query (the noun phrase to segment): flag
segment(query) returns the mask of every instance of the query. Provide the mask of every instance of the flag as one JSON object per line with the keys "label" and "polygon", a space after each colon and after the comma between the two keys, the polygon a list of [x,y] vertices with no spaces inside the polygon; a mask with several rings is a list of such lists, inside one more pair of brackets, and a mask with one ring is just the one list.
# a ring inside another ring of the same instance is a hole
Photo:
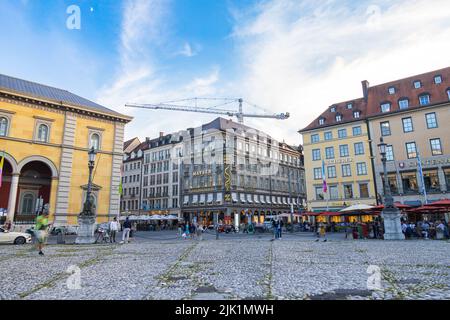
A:
{"label": "flag", "polygon": [[323,188],[323,192],[327,193],[327,185],[325,171],[325,164],[323,160],[322,161],[322,172]]}
{"label": "flag", "polygon": [[422,164],[419,152],[417,150],[417,158],[418,164],[419,176],[421,180],[422,187],[422,191],[424,195],[425,199],[425,203],[427,204],[428,203],[427,199],[426,188],[424,180],[423,170],[422,168]]}
{"label": "flag", "polygon": [[2,185],[2,176],[3,172],[4,160],[4,152],[0,160],[0,188]]}

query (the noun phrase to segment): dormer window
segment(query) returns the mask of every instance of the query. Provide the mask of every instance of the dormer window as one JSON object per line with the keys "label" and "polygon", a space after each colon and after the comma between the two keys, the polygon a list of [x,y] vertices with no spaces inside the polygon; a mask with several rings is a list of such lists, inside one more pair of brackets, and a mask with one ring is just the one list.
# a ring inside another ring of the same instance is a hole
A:
{"label": "dormer window", "polygon": [[324,118],[320,118],[319,121],[319,125],[324,125],[325,121],[325,119]]}
{"label": "dormer window", "polygon": [[434,77],[434,83],[437,84],[441,84],[442,82],[442,76],[440,75],[438,75]]}
{"label": "dormer window", "polygon": [[391,94],[392,95],[396,93],[396,91],[395,87],[389,87],[388,91],[390,95]]}
{"label": "dormer window", "polygon": [[423,94],[419,96],[419,101],[421,106],[425,106],[430,104],[430,95],[428,94]]}
{"label": "dormer window", "polygon": [[334,113],[335,111],[336,113],[336,107],[332,106],[334,107],[331,107],[330,111]]}
{"label": "dormer window", "polygon": [[337,114],[336,117],[335,116],[337,122],[341,122],[342,120],[342,115],[341,114]]}
{"label": "dormer window", "polygon": [[417,89],[421,88],[422,86],[422,85],[421,81],[414,81],[414,88]]}
{"label": "dormer window", "polygon": [[360,111],[355,111],[354,110],[353,115],[355,119],[360,118]]}
{"label": "dormer window", "polygon": [[347,109],[352,109],[353,108],[353,104],[352,103],[348,103],[347,105]]}
{"label": "dormer window", "polygon": [[386,112],[390,112],[391,108],[391,104],[389,103],[382,103],[381,106],[381,112],[385,113]]}
{"label": "dormer window", "polygon": [[399,102],[399,108],[402,109],[407,109],[409,106],[409,100],[406,98],[402,98],[404,99],[400,99]]}

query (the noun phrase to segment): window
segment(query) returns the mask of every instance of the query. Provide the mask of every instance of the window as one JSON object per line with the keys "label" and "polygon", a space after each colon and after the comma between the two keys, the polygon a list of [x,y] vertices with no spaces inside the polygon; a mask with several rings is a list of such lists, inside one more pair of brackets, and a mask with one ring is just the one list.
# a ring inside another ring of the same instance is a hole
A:
{"label": "window", "polygon": [[359,188],[360,198],[369,198],[369,195],[368,184],[364,183],[365,184],[359,184]]}
{"label": "window", "polygon": [[450,89],[447,89],[447,94],[450,101]]}
{"label": "window", "polygon": [[414,84],[414,88],[417,89],[421,88],[422,86],[421,81],[415,81]]}
{"label": "window", "polygon": [[436,128],[438,127],[437,122],[436,114],[433,112],[434,113],[429,113],[425,115],[426,119],[427,127],[429,129]]}
{"label": "window", "polygon": [[411,143],[406,143],[406,150],[408,159],[416,158],[417,157],[417,153],[416,144],[415,142],[409,142]]}
{"label": "window", "polygon": [[348,103],[347,105],[347,109],[352,109],[353,108],[353,104],[352,103]]}
{"label": "window", "polygon": [[319,125],[323,125],[325,123],[325,119],[324,118],[320,118],[319,121]]}
{"label": "window", "polygon": [[386,148],[386,160],[389,161],[394,161],[394,159],[393,146],[391,145],[387,145]]}
{"label": "window", "polygon": [[338,138],[342,139],[347,137],[347,130],[345,129],[339,129],[338,132]]}
{"label": "window", "polygon": [[330,199],[331,199],[335,200],[339,198],[338,187],[336,186],[330,186],[329,189],[330,195]]}
{"label": "window", "polygon": [[399,100],[399,108],[402,109],[407,109],[409,106],[409,100],[407,99],[403,99]]}
{"label": "window", "polygon": [[440,184],[438,175],[438,171],[436,169],[434,170],[424,170],[423,175],[425,188],[427,192],[439,192],[440,190]]}
{"label": "window", "polygon": [[351,168],[350,164],[345,164],[341,166],[342,170],[342,176],[345,177],[350,177],[351,175]]}
{"label": "window", "polygon": [[441,144],[440,138],[435,138],[437,139],[430,139],[431,151],[433,156],[440,155],[444,154],[443,153],[442,149]]}
{"label": "window", "polygon": [[419,101],[421,106],[424,106],[430,104],[430,96],[429,94],[426,94],[419,96]]}
{"label": "window", "polygon": [[336,176],[336,167],[334,166],[328,166],[327,169],[328,174],[328,178],[336,178],[337,174]]}
{"label": "window", "polygon": [[[388,173],[388,183],[392,194],[398,194],[397,177],[396,173]],[[384,179],[384,175],[380,173],[383,186],[383,191],[384,189],[384,183],[385,185]]]}
{"label": "window", "polygon": [[355,155],[363,155],[364,153],[364,146],[362,142],[357,142],[359,143],[355,143],[354,146]]}
{"label": "window", "polygon": [[346,184],[348,185],[344,185],[344,197],[347,199],[352,199],[353,197],[353,186],[350,184]]}
{"label": "window", "polygon": [[355,119],[356,118],[360,118],[360,111],[354,111],[353,115]]}
{"label": "window", "polygon": [[340,145],[339,147],[340,153],[340,157],[348,157],[349,155],[349,150],[348,145]]}
{"label": "window", "polygon": [[322,179],[322,168],[314,168],[314,179],[317,180]]}
{"label": "window", "polygon": [[99,134],[95,133],[92,133],[90,137],[90,148],[94,148],[95,150],[99,150],[100,146],[100,138]]}
{"label": "window", "polygon": [[391,95],[395,94],[396,90],[395,87],[389,87],[388,91],[390,95],[391,93]]}
{"label": "window", "polygon": [[37,140],[43,142],[48,142],[49,132],[49,127],[45,124],[40,124],[38,127],[38,131]]}
{"label": "window", "polygon": [[445,168],[447,169],[444,169],[445,180],[446,182],[447,190],[450,190],[450,168]]}
{"label": "window", "polygon": [[354,127],[352,128],[353,134],[353,136],[358,136],[362,134],[362,131],[360,126],[356,126],[358,127]]}
{"label": "window", "polygon": [[342,121],[342,115],[338,114],[337,116],[336,114],[336,121],[338,122]]}
{"label": "window", "polygon": [[382,104],[381,105],[381,112],[386,113],[384,112],[389,112],[391,109],[391,104],[389,103],[384,103]]}
{"label": "window", "polygon": [[327,147],[326,149],[325,147],[326,159],[333,159],[335,158],[334,153],[334,147]]}
{"label": "window", "polygon": [[7,118],[5,117],[0,117],[0,136],[7,136],[8,132],[8,124],[9,122]]}
{"label": "window", "polygon": [[416,172],[402,172],[401,175],[403,190],[404,193],[416,193],[418,192],[418,188]]}
{"label": "window", "polygon": [[325,132],[324,135],[324,139],[327,140],[332,140],[333,136],[332,137],[332,133],[330,130],[329,132]]}
{"label": "window", "polygon": [[319,138],[320,139],[318,134],[315,134],[311,135],[311,143],[315,143],[319,142]]}
{"label": "window", "polygon": [[365,162],[360,162],[362,163],[357,163],[357,173],[358,177],[360,175],[367,175],[367,166]]}
{"label": "window", "polygon": [[312,157],[313,161],[316,161],[321,159],[320,149],[313,149],[312,152]]}
{"label": "window", "polygon": [[413,127],[412,118],[410,117],[406,118],[404,118],[402,119],[403,129],[404,133],[412,132],[413,131]]}
{"label": "window", "polygon": [[442,82],[442,76],[438,75],[434,77],[434,83],[437,84],[441,84]]}
{"label": "window", "polygon": [[334,113],[335,111],[336,113],[336,107],[332,107],[331,106],[330,111]]}
{"label": "window", "polygon": [[390,124],[387,120],[386,122],[382,122],[380,123],[381,133],[382,136],[389,136],[391,135]]}
{"label": "window", "polygon": [[323,188],[321,187],[315,187],[316,200],[324,200]]}

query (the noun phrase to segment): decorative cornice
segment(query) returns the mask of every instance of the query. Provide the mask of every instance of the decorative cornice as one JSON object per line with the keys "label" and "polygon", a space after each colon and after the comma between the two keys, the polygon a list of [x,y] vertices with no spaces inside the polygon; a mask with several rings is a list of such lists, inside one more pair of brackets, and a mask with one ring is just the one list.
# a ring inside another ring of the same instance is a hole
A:
{"label": "decorative cornice", "polygon": [[34,119],[35,117],[35,119],[44,121],[49,122],[53,122],[56,120],[54,119],[48,118],[37,116],[33,116]]}

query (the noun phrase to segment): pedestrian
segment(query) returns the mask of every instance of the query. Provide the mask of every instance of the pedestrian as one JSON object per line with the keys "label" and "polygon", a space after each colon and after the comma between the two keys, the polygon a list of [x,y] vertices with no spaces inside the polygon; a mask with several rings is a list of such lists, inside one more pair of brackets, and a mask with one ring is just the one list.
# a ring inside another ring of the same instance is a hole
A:
{"label": "pedestrian", "polygon": [[129,243],[129,239],[132,226],[131,222],[129,219],[129,217],[126,217],[126,219],[123,225],[123,228],[122,239],[121,243]]}
{"label": "pedestrian", "polygon": [[36,219],[35,230],[35,234],[37,242],[37,248],[39,251],[39,255],[44,255],[43,251],[42,250],[45,245],[47,238],[48,233],[47,232],[49,226],[48,215],[48,211],[44,211],[38,215]]}
{"label": "pedestrian", "polygon": [[178,236],[181,237],[182,237],[183,231],[183,226],[184,225],[180,224],[178,226]]}
{"label": "pedestrian", "polygon": [[422,233],[424,237],[425,240],[429,239],[428,236],[429,234],[430,224],[426,221],[425,220],[422,224]]}
{"label": "pedestrian", "polygon": [[197,239],[200,241],[204,240],[203,239],[202,235],[203,231],[203,226],[201,225],[199,225],[196,230],[197,234]]}
{"label": "pedestrian", "polygon": [[325,224],[322,224],[320,228],[320,237],[325,239],[323,241],[323,242],[327,242],[326,233],[326,228]]}
{"label": "pedestrian", "polygon": [[185,226],[185,233],[186,237],[184,238],[188,238],[190,233],[190,224],[188,221]]}
{"label": "pedestrian", "polygon": [[109,225],[110,233],[110,243],[116,243],[116,235],[119,230],[119,222],[117,221],[117,217],[115,217],[114,216],[113,221],[111,221]]}
{"label": "pedestrian", "polygon": [[279,219],[277,227],[277,232],[279,240],[280,239],[282,238],[282,233],[283,221],[280,219]]}
{"label": "pedestrian", "polygon": [[195,223],[191,223],[190,225],[189,232],[192,240],[193,240],[196,234],[196,228]]}

